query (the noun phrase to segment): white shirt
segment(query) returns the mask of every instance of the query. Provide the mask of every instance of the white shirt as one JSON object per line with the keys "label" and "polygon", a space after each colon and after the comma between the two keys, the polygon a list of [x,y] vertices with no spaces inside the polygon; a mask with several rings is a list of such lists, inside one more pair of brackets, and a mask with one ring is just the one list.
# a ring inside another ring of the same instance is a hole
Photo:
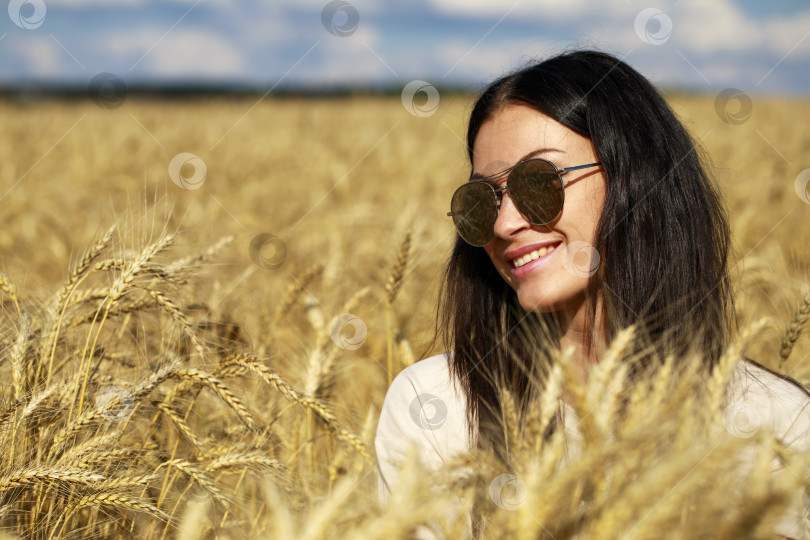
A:
{"label": "white shirt", "polygon": [[[402,370],[393,381],[386,395],[377,428],[375,443],[378,466],[378,491],[380,502],[385,503],[397,486],[400,464],[414,447],[420,462],[427,467],[437,469],[448,459],[471,449],[472,443],[468,435],[465,398],[460,388],[451,377],[447,356],[442,354],[418,362]],[[810,446],[810,394],[793,384],[753,364],[739,361],[730,383],[726,414],[747,413],[749,427],[768,429],[790,448],[805,452]],[[799,491],[789,509],[780,519],[774,533],[798,540],[810,540],[810,509]],[[563,402],[563,424],[568,440],[576,447],[581,438],[575,413],[569,405]],[[437,534],[422,526],[417,533],[423,539],[438,538]],[[774,469],[779,467],[775,460]]]}

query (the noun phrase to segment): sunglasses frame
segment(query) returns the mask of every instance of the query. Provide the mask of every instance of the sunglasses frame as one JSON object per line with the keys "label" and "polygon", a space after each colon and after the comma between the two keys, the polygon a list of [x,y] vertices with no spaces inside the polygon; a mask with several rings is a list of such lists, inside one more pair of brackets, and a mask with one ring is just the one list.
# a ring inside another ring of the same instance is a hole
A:
{"label": "sunglasses frame", "polygon": [[[516,205],[516,209],[527,221],[533,225],[544,225],[553,221],[558,217],[562,210],[564,203],[564,195],[565,185],[561,177],[569,172],[601,165],[601,162],[562,168],[558,168],[553,162],[543,158],[532,158],[520,161],[505,169],[488,177],[471,180],[456,189],[453,194],[453,199],[457,191],[472,183],[484,183],[488,185],[492,191],[496,205],[496,212],[499,212],[503,196],[503,191],[509,193],[508,189],[509,175],[516,167],[531,161],[541,161],[550,165],[554,170],[553,172],[557,174],[563,192],[560,210],[553,218],[543,222],[533,222],[526,218]],[[505,173],[507,176],[504,186],[497,188],[492,187],[490,182],[503,176]],[[461,237],[466,242],[477,247],[481,247],[486,244],[479,245],[472,243]],[[447,213],[447,216],[453,216],[459,213],[452,211]],[[494,233],[493,236],[488,243],[494,239]]]}

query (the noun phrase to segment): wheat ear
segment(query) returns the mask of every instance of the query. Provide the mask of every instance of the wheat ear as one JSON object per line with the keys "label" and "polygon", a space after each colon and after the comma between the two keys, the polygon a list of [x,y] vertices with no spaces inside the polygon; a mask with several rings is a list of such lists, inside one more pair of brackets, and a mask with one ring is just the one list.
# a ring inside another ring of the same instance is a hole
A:
{"label": "wheat ear", "polygon": [[797,309],[792,319],[782,340],[780,352],[781,363],[784,364],[790,355],[796,342],[801,334],[803,327],[807,322],[810,317],[810,289],[808,289]]}
{"label": "wheat ear", "polygon": [[80,499],[75,504],[75,509],[101,505],[113,506],[126,509],[132,509],[148,513],[162,520],[168,520],[168,515],[157,507],[143,500],[137,498],[115,493],[97,493],[86,495]]}
{"label": "wheat ear", "polygon": [[390,305],[394,302],[403,282],[407,267],[409,256],[412,234],[410,229],[405,232],[404,237],[402,241],[391,273],[385,286],[386,300]]}
{"label": "wheat ear", "polygon": [[173,302],[160,291],[152,289],[144,289],[158,304],[162,308],[176,321],[180,324],[184,332],[189,338],[201,356],[204,356],[205,350],[203,346],[192,329],[192,327],[185,315]]}
{"label": "wheat ear", "polygon": [[752,336],[756,334],[759,330],[770,322],[768,318],[763,318],[748,326],[727,348],[714,368],[708,389],[711,403],[708,410],[721,411],[723,408],[723,403],[727,397],[727,386],[732,377],[734,368],[741,359],[741,354],[742,350]]}
{"label": "wheat ear", "polygon": [[385,287],[386,297],[385,311],[386,323],[386,364],[388,381],[388,385],[392,384],[394,367],[393,364],[394,320],[393,311],[393,304],[401,287],[407,267],[409,255],[411,239],[411,232],[409,228],[406,232],[402,242],[393,268]]}
{"label": "wheat ear", "polygon": [[87,272],[90,266],[110,244],[116,228],[114,224],[105,233],[83,256],[57,294],[50,312],[50,317],[47,328],[44,332],[40,344],[40,358],[34,380],[38,380],[46,355],[50,357],[46,384],[50,384],[51,373],[57,338],[64,313],[67,308],[68,299],[80,282],[80,278]]}
{"label": "wheat ear", "polygon": [[228,359],[229,363],[242,365],[258,376],[266,383],[276,388],[285,398],[311,410],[322,419],[338,438],[351,445],[365,458],[371,459],[369,451],[359,437],[341,426],[331,411],[322,403],[318,400],[301,394],[297,391],[286,381],[248,354],[233,355]]}
{"label": "wheat ear", "polygon": [[15,287],[7,277],[0,273],[0,288],[12,301],[15,307],[18,317],[22,316]]}
{"label": "wheat ear", "polygon": [[[336,346],[329,347],[332,337],[333,330],[328,327],[323,327],[316,340],[315,346],[310,355],[304,387],[304,394],[318,398],[322,398],[325,385],[330,379],[338,350]],[[354,311],[363,297],[370,291],[370,287],[365,287],[353,295],[342,307],[342,313],[350,313]]]}
{"label": "wheat ear", "polygon": [[16,472],[4,478],[0,479],[0,493],[4,492],[10,489],[21,487],[29,485],[50,482],[76,484],[86,485],[91,487],[95,484],[104,480],[102,475],[79,469],[63,469],[51,467],[33,467]]}
{"label": "wheat ear", "polygon": [[304,271],[299,278],[289,285],[285,294],[282,300],[277,307],[274,315],[272,324],[275,325],[287,314],[292,306],[300,297],[310,283],[322,274],[325,267],[324,263],[316,263]]}
{"label": "wheat ear", "polygon": [[174,411],[168,404],[162,402],[157,404],[158,409],[164,413],[168,417],[178,430],[194,447],[198,449],[202,447],[198,439],[191,429],[181,416]]}
{"label": "wheat ear", "polygon": [[228,506],[226,499],[211,479],[191,462],[181,459],[174,459],[163,463],[168,466],[173,466],[194,480],[207,491],[221,504],[227,508]]}
{"label": "wheat ear", "polygon": [[[78,395],[77,415],[81,415],[83,407],[92,364],[92,352],[88,358],[87,351],[96,351],[96,345],[102,329],[110,310],[129,289],[135,279],[155,256],[169,247],[174,241],[176,233],[163,236],[142,251],[136,259],[132,261],[113,284],[110,289],[109,302],[96,331],[91,345],[90,338],[92,332],[88,332],[88,338],[81,356],[79,373],[84,373],[77,391]],[[72,418],[75,400],[72,400],[68,415],[68,419]]]}
{"label": "wheat ear", "polygon": [[240,399],[219,379],[201,370],[194,368],[177,370],[174,374],[176,377],[201,383],[209,387],[227,404],[233,409],[246,426],[250,429],[256,429],[256,425],[251,415]]}

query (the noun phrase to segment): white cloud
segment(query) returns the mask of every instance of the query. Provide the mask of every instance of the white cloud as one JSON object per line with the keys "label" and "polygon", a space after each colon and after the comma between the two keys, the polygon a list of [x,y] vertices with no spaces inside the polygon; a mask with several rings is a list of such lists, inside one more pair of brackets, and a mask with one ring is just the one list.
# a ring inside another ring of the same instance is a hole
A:
{"label": "white cloud", "polygon": [[673,40],[692,51],[703,54],[730,51],[750,50],[761,45],[764,38],[763,27],[744,15],[737,6],[733,5],[729,0],[714,0],[710,2],[698,2],[694,1],[683,3],[683,9],[672,12],[673,26]]}
{"label": "white cloud", "polygon": [[148,5],[153,0],[47,0],[45,4],[49,7],[72,8],[81,8],[105,5],[113,6],[128,5]]}
{"label": "white cloud", "polygon": [[488,81],[511,72],[515,69],[529,62],[542,59],[562,51],[564,44],[555,41],[543,40],[530,41],[520,40],[499,41],[494,43],[485,40],[476,45],[475,42],[456,39],[442,43],[436,50],[434,57],[445,70],[451,70],[446,77],[451,80],[458,77],[468,80]]}
{"label": "white cloud", "polygon": [[714,0],[710,2],[691,0],[684,2],[669,12],[673,25],[671,42],[680,48],[698,56],[729,52],[746,53],[774,53],[779,58],[793,49],[792,55],[797,58],[810,56],[810,12],[801,13],[788,18],[776,17],[760,20],[756,20],[744,13],[741,7],[729,0]]}
{"label": "white cloud", "polygon": [[26,74],[30,76],[49,78],[63,73],[66,62],[72,62],[52,39],[40,34],[26,39],[22,39],[13,41],[9,40],[9,44],[12,50],[12,54],[24,64]]}
{"label": "white cloud", "polygon": [[586,16],[601,12],[609,11],[609,6],[602,2],[597,3],[587,0],[520,0],[513,2],[504,2],[489,0],[430,0],[431,4],[439,11],[447,14],[480,17],[501,17],[509,13],[509,16],[517,15],[530,17],[539,20],[553,20],[568,19]]}
{"label": "white cloud", "polygon": [[[203,0],[102,0],[45,0],[47,6],[74,9],[80,9],[89,7],[104,6],[153,6],[161,4],[185,4],[190,7],[196,4],[200,4]],[[232,7],[232,3],[228,0],[204,0],[205,5],[209,7],[212,3]]]}
{"label": "white cloud", "polygon": [[313,70],[311,64],[298,68],[296,73],[302,73],[304,78],[316,81],[316,75],[328,83],[357,83],[365,80],[391,78],[400,75],[397,59],[391,57],[387,51],[379,46],[380,34],[375,28],[369,25],[359,27],[350,37],[339,37],[329,35],[322,39],[319,45],[324,56],[324,61]]}
{"label": "white cloud", "polygon": [[229,41],[215,34],[201,30],[181,30],[170,33],[151,51],[144,61],[154,74],[168,78],[185,77],[225,77],[242,75],[246,67],[241,51]]}
{"label": "white cloud", "polygon": [[[654,1],[633,5],[625,0],[607,0],[601,3],[584,0],[522,0],[512,4],[490,0],[428,0],[436,10],[449,15],[479,17],[496,21],[509,12],[506,21],[526,17],[530,20],[564,22],[568,26],[560,28],[562,33],[595,35],[598,31],[600,38],[626,49],[653,46],[642,41],[635,33],[633,26],[637,15],[644,8],[656,5],[672,20],[673,29],[669,43],[683,50],[704,55],[722,52],[760,51],[764,49],[782,55],[795,47],[793,54],[797,57],[810,55],[810,12],[788,17],[755,20],[744,12],[743,8],[731,0],[684,0],[676,5]],[[592,27],[593,20],[600,23],[599,29]]]}
{"label": "white cloud", "polygon": [[436,57],[448,70],[452,69],[452,75],[456,76],[463,75],[476,75],[488,79],[494,74],[502,74],[512,69],[514,60],[509,53],[509,48],[505,43],[498,46],[483,44],[473,48],[475,42],[465,42],[458,40],[442,43],[436,52]]}
{"label": "white cloud", "polygon": [[181,29],[177,28],[165,35],[155,30],[143,29],[126,34],[113,35],[105,40],[105,48],[116,57],[129,57],[139,61],[136,69],[154,75],[168,78],[201,77],[230,77],[243,75],[247,67],[241,51],[234,42],[209,31],[201,29]]}
{"label": "white cloud", "polygon": [[782,18],[766,21],[763,26],[770,48],[781,56],[789,53],[794,58],[799,57],[806,58],[810,57],[810,12],[789,18]]}
{"label": "white cloud", "polygon": [[128,55],[140,52],[142,54],[157,43],[162,34],[156,30],[144,29],[138,29],[122,34],[117,34],[103,39],[105,49],[115,55]]}

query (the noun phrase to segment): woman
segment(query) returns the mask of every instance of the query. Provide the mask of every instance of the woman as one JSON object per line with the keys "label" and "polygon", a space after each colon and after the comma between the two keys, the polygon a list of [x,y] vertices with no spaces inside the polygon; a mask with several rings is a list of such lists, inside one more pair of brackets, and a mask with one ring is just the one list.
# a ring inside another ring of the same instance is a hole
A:
{"label": "woman", "polygon": [[[620,329],[636,324],[641,338],[637,356],[648,359],[700,350],[710,368],[726,347],[735,324],[728,275],[729,228],[720,195],[703,168],[695,144],[662,97],[646,79],[622,61],[601,52],[579,51],[550,58],[495,81],[479,97],[468,120],[467,149],[472,171],[470,179],[454,193],[450,213],[459,234],[444,275],[439,322],[449,354],[430,357],[400,372],[387,393],[375,439],[380,469],[380,498],[386,500],[397,483],[398,463],[413,445],[425,465],[438,466],[451,456],[475,446],[492,448],[499,456],[504,453],[498,385],[506,385],[524,409],[538,391],[532,381],[546,378],[554,350],[573,348],[575,362],[584,378]],[[775,409],[775,417],[791,419],[792,430],[810,430],[807,414],[808,394],[802,387],[752,364],[747,365],[768,391],[755,396],[752,407]],[[810,538],[810,523],[803,508],[794,506],[775,531],[788,538]],[[542,328],[545,340],[526,340],[527,328]],[[793,437],[784,430],[776,436]]]}

